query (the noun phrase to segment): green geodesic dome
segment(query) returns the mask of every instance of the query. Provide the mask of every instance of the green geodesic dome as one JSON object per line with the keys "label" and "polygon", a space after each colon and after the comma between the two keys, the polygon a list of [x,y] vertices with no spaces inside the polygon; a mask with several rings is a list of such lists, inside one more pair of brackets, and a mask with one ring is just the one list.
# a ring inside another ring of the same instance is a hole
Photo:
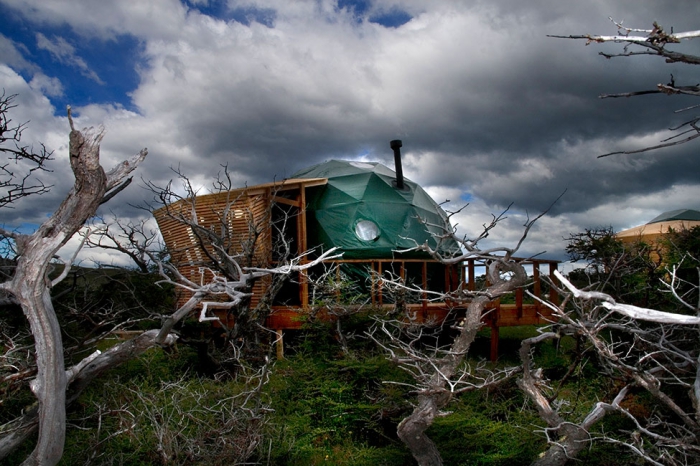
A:
{"label": "green geodesic dome", "polygon": [[[307,238],[309,247],[339,247],[344,253],[344,259],[390,258],[398,256],[395,251],[409,248],[427,241],[434,249],[437,243],[432,234],[442,234],[450,227],[445,213],[421,187],[408,179],[404,179],[404,189],[396,188],[396,173],[380,163],[374,163],[332,160],[302,170],[294,174],[292,178],[328,178],[328,184],[307,189]],[[442,252],[456,252],[460,249],[453,240],[441,246]],[[426,254],[414,253],[406,256],[422,257]]]}

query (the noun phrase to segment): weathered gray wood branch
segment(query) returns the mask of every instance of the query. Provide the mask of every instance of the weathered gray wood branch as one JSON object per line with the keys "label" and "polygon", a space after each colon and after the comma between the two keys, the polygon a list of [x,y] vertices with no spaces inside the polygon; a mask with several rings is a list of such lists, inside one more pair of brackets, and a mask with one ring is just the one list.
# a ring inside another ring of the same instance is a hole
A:
{"label": "weathered gray wood branch", "polygon": [[67,380],[64,366],[62,338],[59,325],[50,297],[51,283],[48,278],[49,263],[56,254],[96,211],[108,190],[118,185],[148,155],[145,149],[128,161],[124,162],[107,174],[100,165],[99,154],[100,143],[104,134],[104,128],[75,130],[69,107],[68,116],[71,128],[69,139],[69,160],[75,179],[74,185],[54,214],[31,235],[16,235],[15,239],[19,258],[14,276],[8,281],[0,285],[1,289],[12,295],[21,306],[30,326],[34,338],[38,372],[30,387],[38,400],[38,418],[39,436],[35,449],[23,464],[30,465],[55,465],[62,456],[65,433],[65,401]]}
{"label": "weathered gray wood branch", "polygon": [[482,324],[481,319],[491,299],[513,291],[527,283],[527,273],[521,264],[512,260],[507,254],[505,258],[492,258],[487,270],[488,280],[491,284],[484,294],[472,298],[468,305],[465,318],[460,324],[461,328],[460,332],[442,357],[431,362],[433,369],[432,376],[418,396],[418,404],[411,414],[398,425],[397,434],[411,452],[414,458],[420,466],[441,466],[443,462],[436,445],[426,434],[426,430],[430,427],[440,412],[451,400],[452,394],[448,384],[464,360]]}
{"label": "weathered gray wood branch", "polygon": [[[575,35],[549,35],[547,37],[585,40],[586,44],[611,42],[625,44],[623,52],[614,54],[599,52],[604,58],[629,57],[641,55],[651,55],[663,57],[667,63],[683,63],[693,65],[700,65],[700,56],[674,51],[667,47],[672,44],[677,44],[683,41],[700,37],[700,31],[674,32],[668,33],[654,21],[652,29],[635,29],[626,27],[610,18],[618,30],[618,35],[593,35],[589,34]],[[700,128],[696,117],[671,130],[675,131],[684,128],[681,132],[670,137],[659,144],[638,149],[611,152],[599,155],[598,158],[622,154],[636,154],[686,143],[700,137]],[[655,89],[613,94],[602,94],[601,98],[629,97],[643,95],[662,93],[669,95],[687,95],[696,96],[700,95],[700,89],[697,84],[686,86],[677,86],[672,75],[670,84],[657,84]],[[694,133],[690,136],[680,139],[686,133]],[[634,33],[643,33],[643,35],[631,35]]]}
{"label": "weathered gray wood branch", "polygon": [[[208,283],[200,285],[189,280],[170,264],[159,261],[151,251],[145,251],[157,264],[164,282],[193,291],[193,295],[185,304],[164,319],[160,329],[146,331],[128,341],[116,345],[103,353],[94,353],[63,373],[66,382],[64,390],[66,406],[75,401],[89,384],[93,380],[109,369],[114,368],[125,362],[138,356],[152,347],[173,345],[177,338],[171,333],[176,324],[191,313],[208,298],[224,296],[228,301],[228,305],[233,306],[238,305],[246,294],[243,290],[249,288],[249,282],[264,275],[285,274],[301,271],[327,260],[341,257],[336,253],[336,248],[332,248],[311,261],[303,262],[301,256],[292,260],[289,264],[271,269],[256,268],[249,270],[240,267],[240,280],[229,280],[221,276],[216,276]],[[37,407],[26,412],[23,416],[0,428],[0,460],[4,458],[40,427],[41,413]],[[234,257],[227,256],[229,260],[236,262]]]}

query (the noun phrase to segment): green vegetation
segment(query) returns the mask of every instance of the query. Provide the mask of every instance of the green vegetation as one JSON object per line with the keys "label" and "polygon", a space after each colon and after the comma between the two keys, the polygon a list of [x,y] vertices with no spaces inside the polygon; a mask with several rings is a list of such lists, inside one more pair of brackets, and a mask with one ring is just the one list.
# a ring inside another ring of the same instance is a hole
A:
{"label": "green vegetation", "polygon": [[[247,464],[296,465],[336,464],[341,465],[413,465],[410,454],[396,436],[396,424],[411,410],[410,377],[363,338],[350,339],[349,353],[342,353],[329,325],[317,324],[288,337],[287,359],[272,363],[269,381],[244,407],[242,394],[256,385],[248,368],[214,378],[199,376],[193,370],[199,358],[195,350],[181,344],[171,353],[155,348],[140,358],[128,362],[92,384],[69,410],[69,430],[62,465],[95,464],[153,465],[160,464],[185,464],[228,465],[241,461],[250,445],[254,450]],[[525,400],[513,380],[489,391],[475,391],[458,396],[450,406],[451,415],[438,419],[429,431],[448,465],[527,465],[546,447],[538,416]],[[562,388],[574,402],[566,409],[583,411],[604,392],[609,380],[597,374],[593,363],[589,361]],[[536,357],[553,381],[565,374],[574,360],[575,340],[565,339],[557,344],[540,345]],[[510,328],[503,331],[504,354],[500,365],[514,365],[520,340],[535,333],[533,328]],[[580,464],[620,464],[620,451],[597,444]],[[474,354],[488,356],[488,331],[477,339]],[[368,318],[354,317],[347,325],[357,332],[370,324]],[[26,451],[18,451],[6,464],[19,464],[31,447],[28,443]],[[604,429],[620,422],[612,417]]]}
{"label": "green vegetation", "polygon": [[[315,322],[300,331],[285,333],[286,359],[270,362],[262,372],[260,361],[223,360],[226,351],[218,347],[220,364],[203,369],[202,347],[211,355],[213,349],[187,338],[170,350],[155,348],[98,378],[68,410],[68,432],[62,465],[252,464],[271,465],[407,465],[415,461],[396,435],[397,424],[412,410],[414,380],[363,334],[373,322],[369,312],[341,317],[341,326]],[[437,419],[428,431],[447,465],[527,465],[548,448],[541,418],[516,384],[517,376],[489,390],[479,390],[455,396],[447,408],[450,414]],[[144,313],[139,303],[147,302],[152,309],[170,306],[167,289],[160,295],[148,291],[154,289],[152,277],[133,275],[126,280],[116,272],[98,277],[78,279],[79,287],[67,288],[60,298],[60,314],[78,352],[108,349],[117,339],[90,340],[99,333],[90,318],[117,311],[127,320]],[[581,422],[598,400],[610,400],[623,382],[605,373],[593,350],[570,335],[535,346],[534,366],[540,368],[555,406],[573,422]],[[621,249],[608,237],[602,243],[615,258],[599,257],[599,264],[625,264],[625,269],[602,286],[630,288],[633,283],[641,283],[634,295],[640,300],[661,296],[659,287],[651,287],[650,277],[663,276],[660,269],[649,275],[649,267],[633,268],[643,257],[643,248]],[[500,361],[489,366],[489,329],[483,329],[470,349],[468,364],[500,368],[518,366],[520,342],[539,333],[532,327],[501,328]],[[577,465],[639,464],[623,447],[595,442],[578,457]],[[0,423],[8,422],[35,402],[27,386],[3,382]],[[695,254],[699,230],[669,236],[665,260],[682,266],[689,279],[696,270],[685,265],[682,250]],[[636,386],[625,399],[623,407],[644,421],[662,413],[657,402],[645,391]],[[592,437],[611,432],[632,432],[635,427],[628,418],[612,412],[593,428]],[[4,332],[27,344],[30,336],[14,334],[22,322],[14,308],[0,308]],[[31,438],[3,464],[19,464],[34,447]],[[212,327],[189,322],[182,327],[190,334],[202,334]],[[603,270],[589,271],[576,278],[589,282],[603,279]],[[5,347],[5,356],[13,354],[12,364],[21,369],[30,365]],[[148,328],[152,323],[134,320],[131,328]],[[689,299],[696,300],[695,289],[688,286]]]}

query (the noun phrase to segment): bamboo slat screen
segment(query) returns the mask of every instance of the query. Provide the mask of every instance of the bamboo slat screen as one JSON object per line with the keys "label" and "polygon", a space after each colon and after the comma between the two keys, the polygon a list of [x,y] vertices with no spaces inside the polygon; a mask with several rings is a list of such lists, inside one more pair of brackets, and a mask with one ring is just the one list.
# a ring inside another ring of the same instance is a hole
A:
{"label": "bamboo slat screen", "polygon": [[[274,196],[283,191],[300,191],[309,186],[318,186],[326,183],[327,179],[302,179],[271,183],[178,200],[153,212],[171,257],[171,261],[185,278],[197,284],[203,284],[214,278],[209,266],[214,263],[218,253],[207,236],[209,231],[222,240],[221,246],[230,256],[240,256],[239,263],[243,266],[268,267],[272,260],[271,208]],[[253,287],[252,307],[256,306],[267,288],[270,280],[258,280]],[[192,294],[184,290],[178,294],[177,306],[182,306]]]}

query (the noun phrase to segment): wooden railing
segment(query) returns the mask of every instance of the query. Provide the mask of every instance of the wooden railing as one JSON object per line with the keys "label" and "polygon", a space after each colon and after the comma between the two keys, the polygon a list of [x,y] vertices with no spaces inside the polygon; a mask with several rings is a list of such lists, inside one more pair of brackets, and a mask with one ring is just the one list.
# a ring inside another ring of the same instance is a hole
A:
{"label": "wooden railing", "polygon": [[[459,265],[448,266],[432,260],[416,259],[360,259],[329,261],[336,266],[337,279],[341,279],[344,267],[359,270],[369,279],[361,292],[369,293],[369,303],[375,308],[393,307],[396,299],[386,290],[380,277],[397,277],[425,291],[405,303],[412,312],[412,318],[419,322],[441,323],[451,312],[465,312],[468,302],[462,302],[436,299],[439,293],[450,293],[462,287],[470,291],[476,291],[487,286],[485,279],[485,264],[472,258]],[[527,288],[535,298],[527,297],[523,288],[518,289],[511,295],[491,301],[482,321],[491,328],[491,356],[494,360],[498,354],[499,327],[537,325],[548,324],[552,319],[551,311],[537,300],[546,300],[556,305],[560,300],[555,288],[543,284],[542,278],[545,273],[554,281],[553,272],[558,268],[558,261],[531,259],[522,261],[532,279]],[[284,329],[298,329],[302,327],[313,304],[309,302],[309,284],[302,279],[299,286],[299,305],[275,305],[267,323],[270,328],[280,331]],[[327,315],[321,311],[320,316]]]}

